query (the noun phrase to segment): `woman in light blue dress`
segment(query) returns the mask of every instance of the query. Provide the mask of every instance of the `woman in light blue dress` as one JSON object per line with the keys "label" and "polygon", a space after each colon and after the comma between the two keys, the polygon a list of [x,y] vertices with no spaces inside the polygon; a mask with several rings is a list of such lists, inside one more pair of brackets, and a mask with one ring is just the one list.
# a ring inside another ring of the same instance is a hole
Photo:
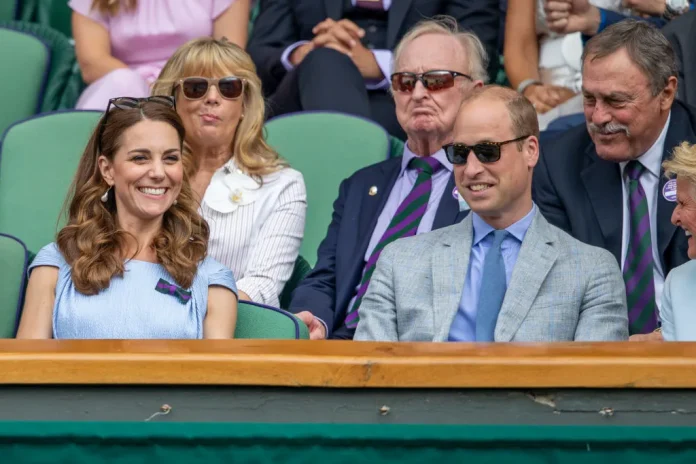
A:
{"label": "woman in light blue dress", "polygon": [[236,285],[231,271],[206,255],[209,232],[207,224],[199,215],[182,163],[184,129],[171,97],[154,97],[138,99],[124,97],[111,100],[82,157],[74,183],[67,224],[59,233],[56,241],[43,248],[32,262],[26,298],[17,338],[76,338],[103,339],[164,338],[168,339],[233,338],[237,309]]}
{"label": "woman in light blue dress", "polygon": [[[667,175],[676,176],[676,203],[671,222],[678,227],[676,233],[686,233],[688,237],[688,247],[687,254],[691,261],[672,269],[666,278],[661,300],[660,313],[662,337],[666,341],[696,341],[696,236],[696,169],[696,145],[691,145],[687,142],[683,142],[679,147],[675,148],[671,159],[663,163],[664,170]],[[665,187],[674,187],[669,184]]]}

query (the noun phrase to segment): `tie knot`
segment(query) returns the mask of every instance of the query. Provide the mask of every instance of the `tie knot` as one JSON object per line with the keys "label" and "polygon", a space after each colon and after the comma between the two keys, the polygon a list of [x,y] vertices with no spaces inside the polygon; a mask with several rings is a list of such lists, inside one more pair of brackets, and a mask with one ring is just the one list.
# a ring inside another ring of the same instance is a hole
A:
{"label": "tie knot", "polygon": [[507,230],[503,229],[501,230],[494,230],[492,233],[493,238],[493,242],[491,246],[494,248],[499,248],[504,240],[509,234]]}
{"label": "tie knot", "polygon": [[626,165],[625,169],[625,173],[629,179],[634,181],[639,179],[643,172],[644,172],[645,168],[640,162],[636,160],[632,160]]}
{"label": "tie knot", "polygon": [[409,169],[415,169],[419,171],[427,174],[432,175],[440,170],[443,166],[437,159],[431,156],[426,157],[415,157],[411,159],[408,165]]}

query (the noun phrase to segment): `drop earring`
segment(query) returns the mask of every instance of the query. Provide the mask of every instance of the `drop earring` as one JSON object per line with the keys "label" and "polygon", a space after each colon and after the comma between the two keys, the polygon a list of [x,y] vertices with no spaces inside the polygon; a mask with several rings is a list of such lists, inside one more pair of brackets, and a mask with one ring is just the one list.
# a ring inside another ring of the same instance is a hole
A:
{"label": "drop earring", "polygon": [[109,187],[106,191],[100,198],[101,202],[106,203],[108,200],[108,196],[111,189],[111,186],[109,186]]}

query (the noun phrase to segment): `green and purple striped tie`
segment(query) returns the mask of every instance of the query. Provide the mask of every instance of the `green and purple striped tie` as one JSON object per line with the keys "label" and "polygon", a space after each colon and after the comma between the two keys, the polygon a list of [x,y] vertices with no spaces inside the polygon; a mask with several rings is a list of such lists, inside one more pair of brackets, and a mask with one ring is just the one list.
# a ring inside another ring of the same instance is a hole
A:
{"label": "green and purple striped tie", "polygon": [[653,261],[649,213],[646,195],[639,180],[645,168],[640,162],[633,160],[627,164],[624,171],[628,179],[628,204],[630,223],[630,233],[623,273],[626,286],[627,303],[629,315],[629,334],[652,333],[657,327],[657,312],[653,274]]}
{"label": "green and purple striped tie", "polygon": [[400,238],[415,235],[421,220],[427,208],[432,188],[432,176],[443,167],[438,160],[432,157],[415,157],[409,163],[409,169],[414,169],[418,171],[417,179],[411,191],[401,203],[383,235],[370,256],[365,266],[363,276],[355,300],[346,317],[345,323],[348,328],[356,328],[359,322],[358,309],[366,292],[377,262],[380,255],[385,246]]}

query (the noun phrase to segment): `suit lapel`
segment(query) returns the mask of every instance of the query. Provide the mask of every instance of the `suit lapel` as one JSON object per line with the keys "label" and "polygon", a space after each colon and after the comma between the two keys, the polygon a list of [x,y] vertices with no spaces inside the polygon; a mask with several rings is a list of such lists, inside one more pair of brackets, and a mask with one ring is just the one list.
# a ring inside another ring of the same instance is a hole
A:
{"label": "suit lapel", "polygon": [[454,175],[451,174],[444,192],[439,204],[433,223],[432,230],[438,229],[444,227],[460,222],[468,213],[468,210],[460,212],[459,209],[459,202],[453,197],[452,193],[455,186]]}
{"label": "suit lapel", "polygon": [[343,0],[324,0],[324,2],[326,13],[326,17],[332,19],[336,21],[340,20],[343,15]]}
{"label": "suit lapel", "polygon": [[446,341],[454,318],[457,312],[466,278],[473,237],[472,215],[469,215],[455,227],[454,232],[443,235],[443,242],[437,245],[431,256],[433,297],[434,341]]}
{"label": "suit lapel", "polygon": [[387,39],[387,48],[391,50],[395,48],[397,39],[404,20],[413,0],[393,0],[390,7],[388,14]]}
{"label": "suit lapel", "polygon": [[600,227],[605,243],[604,248],[610,250],[619,263],[621,260],[622,229],[623,221],[622,188],[620,172],[620,166],[616,163],[607,162],[599,158],[595,150],[593,143],[586,154],[590,157],[590,163],[581,173],[581,177]]}
{"label": "suit lapel", "polygon": [[495,342],[510,342],[527,315],[545,279],[558,257],[558,252],[553,246],[554,234],[541,214],[537,212],[521,246],[512,275],[498,318],[495,331]]}

